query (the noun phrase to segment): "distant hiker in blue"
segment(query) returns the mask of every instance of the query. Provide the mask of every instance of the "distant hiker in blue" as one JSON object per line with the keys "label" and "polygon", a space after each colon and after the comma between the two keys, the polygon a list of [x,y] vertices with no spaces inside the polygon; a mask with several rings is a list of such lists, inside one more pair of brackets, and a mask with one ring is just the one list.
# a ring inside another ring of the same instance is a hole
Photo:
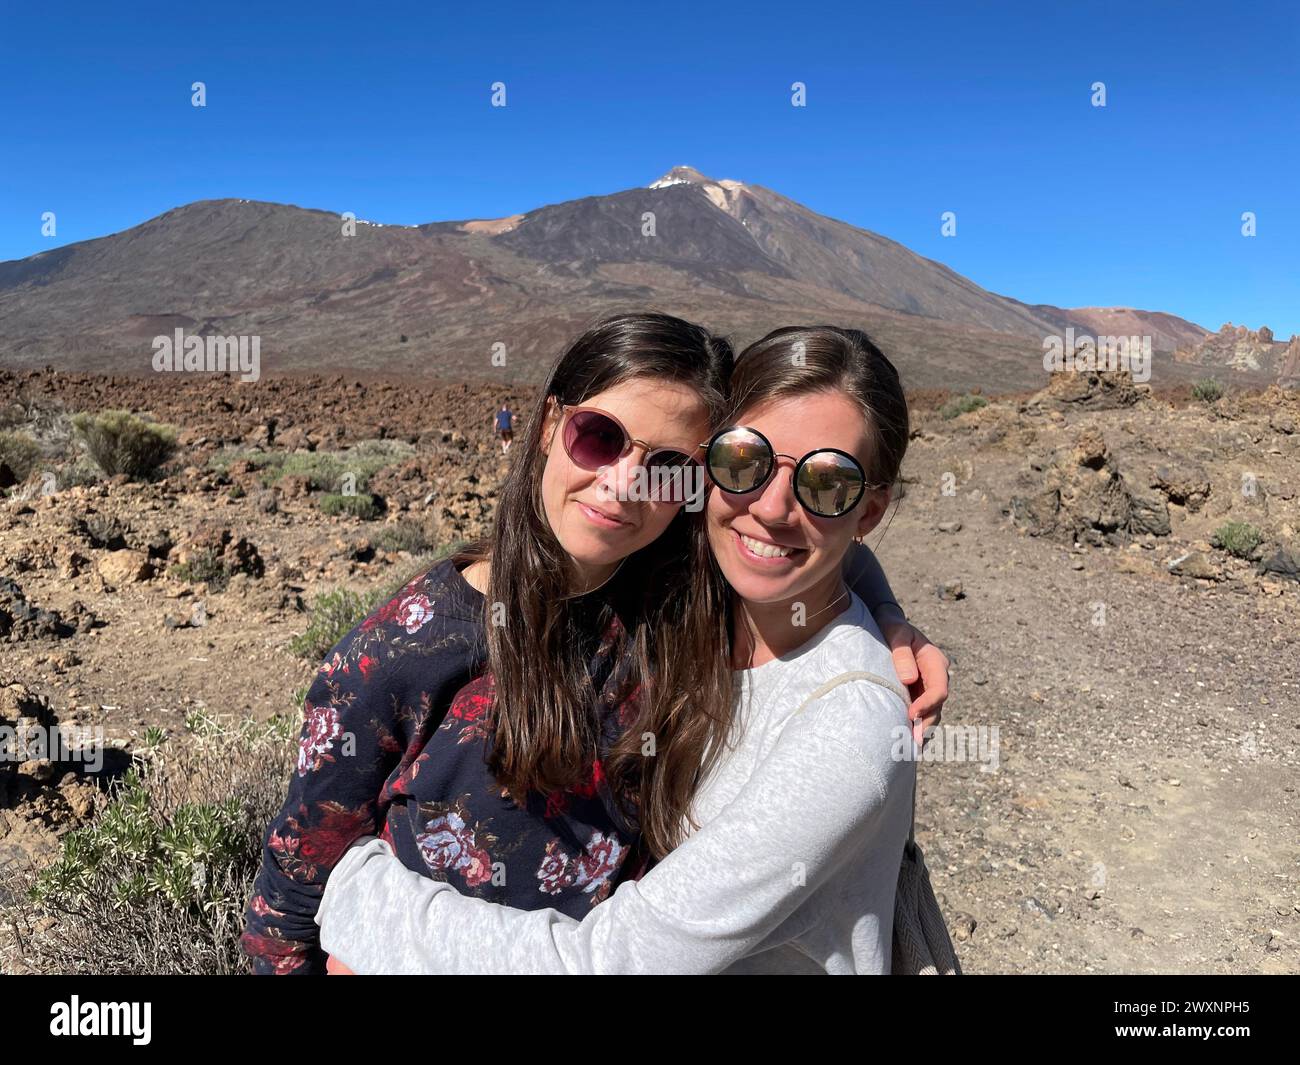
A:
{"label": "distant hiker in blue", "polygon": [[503,454],[509,451],[512,440],[514,415],[507,403],[503,401],[501,408],[494,414],[494,423],[495,431],[501,443]]}

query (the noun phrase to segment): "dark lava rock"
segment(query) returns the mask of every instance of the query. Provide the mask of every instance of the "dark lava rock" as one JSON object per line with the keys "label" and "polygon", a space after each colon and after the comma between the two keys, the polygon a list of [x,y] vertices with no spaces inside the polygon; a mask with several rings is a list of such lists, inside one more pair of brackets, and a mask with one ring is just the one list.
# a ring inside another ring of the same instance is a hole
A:
{"label": "dark lava rock", "polygon": [[55,612],[38,608],[29,603],[19,585],[10,578],[0,576],[0,638],[13,642],[33,639],[69,637],[76,631],[76,627],[67,623]]}
{"label": "dark lava rock", "polygon": [[1279,548],[1271,557],[1261,562],[1258,571],[1261,575],[1266,574],[1300,582],[1300,563],[1292,553],[1283,548]]}

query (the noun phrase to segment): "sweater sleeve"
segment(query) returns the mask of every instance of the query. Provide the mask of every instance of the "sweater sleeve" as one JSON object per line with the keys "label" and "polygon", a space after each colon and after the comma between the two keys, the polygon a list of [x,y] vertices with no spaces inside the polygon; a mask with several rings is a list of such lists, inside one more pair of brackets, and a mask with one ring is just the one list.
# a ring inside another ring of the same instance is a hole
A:
{"label": "sweater sleeve", "polygon": [[455,693],[476,671],[478,624],[471,606],[460,602],[449,580],[453,564],[445,561],[409,583],[341,639],[317,671],[305,698],[297,755],[284,804],[265,832],[261,864],[247,908],[241,944],[256,973],[305,975],[325,972],[314,919],[328,875],[352,841],[380,830],[390,800],[394,777],[417,755]]}
{"label": "sweater sleeve", "polygon": [[241,943],[257,974],[323,974],[325,958],[320,950],[314,918],[327,876],[351,842],[378,830],[377,800],[385,781],[401,757],[401,745],[381,681],[370,681],[349,658],[345,640],[316,675],[305,697],[297,758],[283,807],[268,827],[263,844],[261,865],[246,912]]}
{"label": "sweater sleeve", "polygon": [[762,945],[765,949],[783,942],[780,925],[883,826],[886,789],[899,784],[907,769],[902,760],[891,760],[882,743],[857,741],[876,726],[843,729],[845,719],[906,719],[901,699],[881,686],[861,681],[841,685],[793,717],[732,802],[637,881],[627,881],[580,922],[551,910],[522,911],[467,896],[404,867],[381,839],[363,840],[346,855],[331,878],[317,916],[324,948],[358,973],[579,973],[717,973]]}
{"label": "sweater sleeve", "polygon": [[846,554],[843,570],[846,581],[852,589],[863,601],[878,623],[883,624],[887,621],[906,621],[905,614],[895,598],[882,567],[873,552],[864,545],[854,545]]}

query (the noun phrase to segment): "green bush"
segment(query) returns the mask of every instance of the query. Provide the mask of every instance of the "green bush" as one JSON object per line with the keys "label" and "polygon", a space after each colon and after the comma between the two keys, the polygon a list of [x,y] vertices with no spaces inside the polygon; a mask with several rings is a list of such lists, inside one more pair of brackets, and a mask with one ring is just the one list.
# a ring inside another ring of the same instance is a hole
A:
{"label": "green bush", "polygon": [[1234,521],[1223,524],[1213,535],[1211,544],[1239,558],[1247,559],[1263,541],[1263,536],[1259,529],[1247,522]]}
{"label": "green bush", "polygon": [[364,596],[343,587],[315,596],[310,609],[310,618],[307,629],[290,642],[289,648],[292,653],[316,661],[323,659],[327,652],[363,618],[369,613],[378,597],[377,591]]}
{"label": "green bush", "polygon": [[41,458],[41,453],[36,441],[26,434],[15,432],[0,431],[0,464],[7,465],[20,483],[25,481],[37,467]]}
{"label": "green bush", "polygon": [[307,629],[290,641],[289,648],[292,653],[318,662],[354,627],[374,609],[393,598],[406,585],[432,568],[436,563],[464,546],[464,541],[457,541],[435,551],[420,554],[393,571],[393,575],[381,585],[364,593],[341,588],[317,595],[309,608],[310,617]]}
{"label": "green bush", "polygon": [[239,945],[245,903],[252,895],[266,826],[279,810],[295,753],[296,723],[286,715],[261,725],[248,720],[237,726],[208,716],[190,715],[187,736],[179,747],[153,728],[125,777],[111,786],[107,803],[88,825],[64,835],[60,857],[40,874],[24,873],[4,917],[19,946],[19,959],[29,971],[46,973],[153,974],[226,974],[250,971]]}
{"label": "green bush", "polygon": [[230,466],[237,461],[247,461],[257,469],[270,465],[278,465],[285,457],[285,453],[267,452],[255,448],[246,450],[234,447],[228,447],[210,455],[206,464],[209,469],[224,473],[228,472]]}
{"label": "green bush", "polygon": [[72,425],[95,463],[107,476],[123,474],[133,479],[146,478],[152,474],[176,452],[175,431],[171,427],[149,423],[126,411],[111,410],[95,414],[81,413],[73,416]]}
{"label": "green bush", "polygon": [[428,551],[436,547],[437,541],[425,523],[405,518],[385,526],[375,537],[375,544],[382,549],[391,552],[405,551],[414,554]]}
{"label": "green bush", "polygon": [[366,493],[351,495],[332,493],[321,497],[319,507],[324,514],[332,516],[346,514],[365,520],[376,520],[384,510],[376,496]]}
{"label": "green bush", "polygon": [[358,493],[365,491],[372,476],[380,470],[410,458],[414,453],[413,446],[399,441],[373,440],[360,442],[350,449],[331,452],[288,452],[230,449],[214,454],[208,461],[209,468],[225,473],[234,461],[249,461],[260,473],[260,481],[264,487],[270,487],[283,477],[293,475],[305,477],[312,492],[342,492],[348,474],[355,479],[352,485]]}
{"label": "green bush", "polygon": [[413,456],[417,450],[409,442],[392,439],[366,439],[358,442],[351,448],[341,454],[350,460],[365,466],[369,466],[376,470],[405,460]]}
{"label": "green bush", "polygon": [[940,408],[940,414],[944,419],[949,420],[961,415],[987,406],[988,402],[984,397],[971,394],[966,394],[949,401]]}
{"label": "green bush", "polygon": [[211,590],[218,591],[225,587],[230,576],[219,554],[211,550],[196,552],[188,561],[177,563],[169,568],[169,574],[189,583],[206,582]]}
{"label": "green bush", "polygon": [[357,488],[364,488],[368,476],[363,476],[357,471],[351,471],[338,454],[319,452],[315,453],[294,453],[287,455],[275,467],[273,482],[285,476],[295,475],[307,477],[311,491],[336,491],[340,488],[343,477],[350,472],[357,473]]}
{"label": "green bush", "polygon": [[1224,396],[1224,388],[1218,381],[1212,378],[1206,378],[1199,381],[1193,386],[1192,392],[1194,399],[1207,403],[1212,403]]}
{"label": "green bush", "polygon": [[354,478],[353,487],[359,493],[364,492],[374,474],[386,467],[408,458],[412,452],[410,446],[384,441],[362,441],[350,450],[335,452],[295,453],[286,455],[277,467],[275,478],[296,474],[307,477],[312,491],[341,492],[344,484],[344,478],[350,475]]}
{"label": "green bush", "polygon": [[59,489],[64,489],[79,486],[86,486],[98,483],[102,475],[98,467],[85,456],[81,455],[75,460],[61,465],[56,472],[56,484]]}

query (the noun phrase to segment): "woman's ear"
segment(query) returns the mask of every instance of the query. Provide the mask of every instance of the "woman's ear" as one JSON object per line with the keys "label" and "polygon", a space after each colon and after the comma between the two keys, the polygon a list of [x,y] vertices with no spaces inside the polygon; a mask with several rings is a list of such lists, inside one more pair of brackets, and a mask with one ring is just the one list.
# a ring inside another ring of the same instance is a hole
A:
{"label": "woman's ear", "polygon": [[878,525],[887,509],[892,497],[892,489],[872,489],[867,495],[863,512],[857,523],[855,538],[864,537]]}
{"label": "woman's ear", "polygon": [[546,404],[541,436],[541,450],[544,455],[548,455],[553,437],[559,424],[560,416],[560,405],[553,395],[546,398]]}

